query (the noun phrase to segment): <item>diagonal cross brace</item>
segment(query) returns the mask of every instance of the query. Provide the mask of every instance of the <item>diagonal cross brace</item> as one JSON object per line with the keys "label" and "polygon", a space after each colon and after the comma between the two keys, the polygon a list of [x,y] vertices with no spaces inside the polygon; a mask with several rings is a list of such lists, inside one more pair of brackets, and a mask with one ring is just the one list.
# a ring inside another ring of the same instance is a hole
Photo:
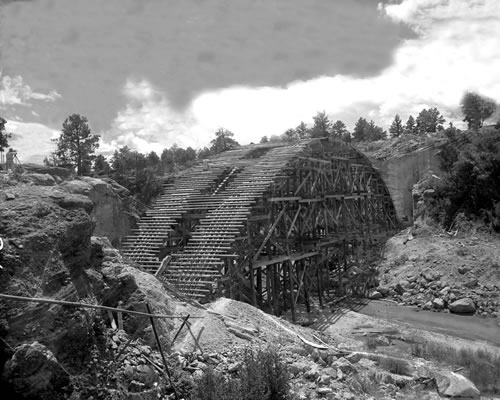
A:
{"label": "diagonal cross brace", "polygon": [[280,212],[270,228],[266,236],[260,246],[258,250],[255,254],[252,261],[256,261],[258,257],[267,243],[275,229],[279,222],[283,216],[286,210],[286,206],[284,206],[282,210]]}

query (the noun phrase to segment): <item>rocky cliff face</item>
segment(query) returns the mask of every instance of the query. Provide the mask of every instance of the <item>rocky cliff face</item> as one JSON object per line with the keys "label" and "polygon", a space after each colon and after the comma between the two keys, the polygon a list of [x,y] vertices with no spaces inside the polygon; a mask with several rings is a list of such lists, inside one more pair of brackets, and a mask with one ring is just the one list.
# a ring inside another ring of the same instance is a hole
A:
{"label": "rocky cliff face", "polygon": [[93,234],[97,236],[107,237],[113,246],[119,246],[122,238],[128,235],[139,218],[135,210],[130,201],[128,190],[112,180],[104,180],[87,177],[83,177],[79,179],[63,182],[60,187],[71,193],[85,195],[93,202],[94,206],[91,214],[96,223]]}
{"label": "rocky cliff face", "polygon": [[373,166],[379,169],[392,197],[398,216],[403,222],[409,223],[413,223],[413,203],[412,190],[414,185],[428,173],[440,173],[439,162],[436,155],[436,150],[434,146],[430,146],[410,153],[401,155],[383,160],[377,159],[371,159]]}
{"label": "rocky cliff face", "polygon": [[[149,302],[155,313],[171,313],[170,301],[158,280],[150,275],[128,266],[106,238],[90,238],[97,225],[91,215],[96,212],[91,198],[99,200],[108,197],[104,202],[110,209],[113,197],[108,184],[83,181],[70,182],[62,186],[39,186],[0,181],[0,235],[3,245],[0,255],[0,293],[33,298],[43,298],[115,306],[142,311],[146,310],[145,302]],[[92,356],[98,357],[106,341],[105,328],[108,316],[99,310],[69,307],[61,305],[14,301],[0,298],[0,364],[3,375],[2,385],[9,385],[11,389],[27,398],[62,398],[75,389],[68,377],[87,373]],[[124,317],[124,330],[131,333],[138,332],[153,345],[151,333],[140,318]],[[158,322],[159,335],[166,338],[172,328],[170,320]],[[83,192],[88,189],[86,196],[76,192]]]}

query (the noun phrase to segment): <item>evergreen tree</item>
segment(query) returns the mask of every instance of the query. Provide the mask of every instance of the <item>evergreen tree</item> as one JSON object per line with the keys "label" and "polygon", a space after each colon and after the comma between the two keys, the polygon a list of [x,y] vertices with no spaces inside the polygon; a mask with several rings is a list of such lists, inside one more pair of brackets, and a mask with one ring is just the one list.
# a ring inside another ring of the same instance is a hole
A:
{"label": "evergreen tree", "polygon": [[383,130],[383,128],[376,125],[373,120],[371,120],[368,126],[367,140],[371,141],[382,140],[386,139],[387,138],[386,131]]}
{"label": "evergreen tree", "polygon": [[98,175],[107,175],[111,172],[111,168],[108,162],[105,157],[101,154],[100,154],[96,156],[94,163],[94,172]]}
{"label": "evergreen tree", "polygon": [[296,131],[292,128],[290,128],[285,131],[283,135],[285,141],[290,142],[294,142],[298,140],[298,136]]}
{"label": "evergreen tree", "polygon": [[300,123],[295,129],[297,136],[300,139],[304,139],[310,136],[310,130],[307,126],[302,120]]}
{"label": "evergreen tree", "polygon": [[413,116],[411,115],[410,115],[405,125],[405,133],[410,134],[415,134],[416,132],[416,122]]}
{"label": "evergreen tree", "polygon": [[55,153],[61,165],[66,166],[72,166],[76,167],[76,171],[79,176],[90,172],[91,161],[95,158],[94,153],[99,146],[99,142],[100,136],[92,134],[87,122],[87,118],[78,114],[72,114],[64,121],[62,131],[58,139],[53,139],[57,144],[57,149]]}
{"label": "evergreen tree", "polygon": [[[175,168],[175,164],[173,154],[171,150],[169,149],[164,149],[162,153],[160,158],[161,160],[161,167],[162,173],[171,173],[173,172]],[[208,151],[209,151],[206,147],[204,148]]]}
{"label": "evergreen tree", "polygon": [[362,141],[367,140],[368,127],[369,125],[366,119],[360,117],[356,123],[355,124],[353,132],[353,139],[356,141]]}
{"label": "evergreen tree", "polygon": [[11,134],[6,132],[5,129],[5,124],[8,122],[0,116],[0,152],[4,152],[4,149],[8,148],[8,139],[11,138]]}
{"label": "evergreen tree", "polygon": [[234,139],[234,134],[228,130],[224,129],[225,128],[221,128],[215,132],[215,138],[211,142],[211,146],[210,150],[213,154],[217,154],[239,147],[239,143]]}
{"label": "evergreen tree", "polygon": [[433,133],[444,129],[443,125],[445,121],[444,117],[440,113],[437,108],[432,108],[428,110],[424,108],[417,117],[416,122],[416,132],[419,134]]}
{"label": "evergreen tree", "polygon": [[154,171],[158,171],[160,170],[161,162],[160,158],[157,154],[156,152],[152,151],[147,156],[146,163],[147,167],[152,169]]}
{"label": "evergreen tree", "polygon": [[338,138],[346,138],[348,134],[350,136],[346,126],[344,122],[340,120],[338,120],[332,125],[331,130],[332,136]]}
{"label": "evergreen tree", "polygon": [[404,132],[404,128],[400,117],[397,113],[394,119],[389,130],[389,131],[392,135],[392,137],[399,137]]}
{"label": "evergreen tree", "polygon": [[314,124],[311,130],[311,137],[317,138],[330,136],[331,132],[332,124],[325,111],[321,112],[318,112],[316,116],[313,117]]}

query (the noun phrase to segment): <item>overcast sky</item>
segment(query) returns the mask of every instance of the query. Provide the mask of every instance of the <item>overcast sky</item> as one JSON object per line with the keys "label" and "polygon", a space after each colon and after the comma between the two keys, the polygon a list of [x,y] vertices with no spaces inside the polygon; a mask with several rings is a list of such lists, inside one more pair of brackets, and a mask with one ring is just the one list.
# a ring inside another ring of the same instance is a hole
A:
{"label": "overcast sky", "polygon": [[10,144],[18,150],[21,161],[40,161],[54,149],[49,139],[58,134],[65,118],[73,112],[88,117],[93,132],[102,136],[101,150],[108,154],[123,144],[144,152],[162,150],[173,145],[200,147],[208,144],[216,128],[223,127],[234,132],[237,140],[243,144],[259,141],[262,136],[278,135],[304,121],[311,124],[313,115],[324,110],[335,120],[340,118],[351,128],[360,115],[387,128],[397,112],[404,120],[424,108],[437,106],[448,120],[461,121],[458,105],[464,91],[473,90],[500,102],[500,0],[412,0],[394,1],[364,0],[28,0],[19,1],[0,0],[0,115],[8,120],[7,130],[14,134]]}

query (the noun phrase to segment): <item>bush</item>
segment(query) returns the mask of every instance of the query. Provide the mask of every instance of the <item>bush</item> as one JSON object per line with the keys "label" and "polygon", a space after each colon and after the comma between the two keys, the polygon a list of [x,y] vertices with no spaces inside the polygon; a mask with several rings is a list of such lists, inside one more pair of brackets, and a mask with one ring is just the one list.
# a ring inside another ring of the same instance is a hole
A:
{"label": "bush", "polygon": [[496,206],[500,201],[500,131],[490,128],[486,128],[476,132],[469,131],[461,132],[451,129],[446,131],[447,140],[439,146],[439,155],[441,166],[445,173],[440,181],[432,180],[431,187],[436,191],[434,216],[438,217],[445,228],[449,229],[458,213],[463,213],[467,218],[481,217],[496,229],[496,222],[500,216],[496,214]]}
{"label": "bush", "polygon": [[365,340],[365,344],[367,349],[370,350],[374,350],[377,348],[378,344],[377,337],[373,336],[367,336]]}
{"label": "bush", "polygon": [[467,376],[481,391],[485,390],[496,393],[500,393],[500,354],[489,352],[483,349],[479,349],[475,350],[466,348],[457,349],[453,347],[434,343],[427,343],[425,344],[416,344],[412,345],[412,355],[429,360],[434,360],[460,367],[465,367],[467,370]]}
{"label": "bush", "polygon": [[383,368],[388,371],[395,374],[402,375],[411,376],[411,370],[409,365],[407,361],[395,358],[382,358],[380,364]]}
{"label": "bush", "polygon": [[287,400],[293,398],[290,392],[289,375],[286,366],[275,348],[270,347],[264,350],[255,351],[250,349],[244,350],[243,357],[242,366],[238,374],[226,376],[210,368],[206,370],[202,377],[197,383],[193,393],[193,399],[198,400],[231,400],[235,399],[248,400]]}

